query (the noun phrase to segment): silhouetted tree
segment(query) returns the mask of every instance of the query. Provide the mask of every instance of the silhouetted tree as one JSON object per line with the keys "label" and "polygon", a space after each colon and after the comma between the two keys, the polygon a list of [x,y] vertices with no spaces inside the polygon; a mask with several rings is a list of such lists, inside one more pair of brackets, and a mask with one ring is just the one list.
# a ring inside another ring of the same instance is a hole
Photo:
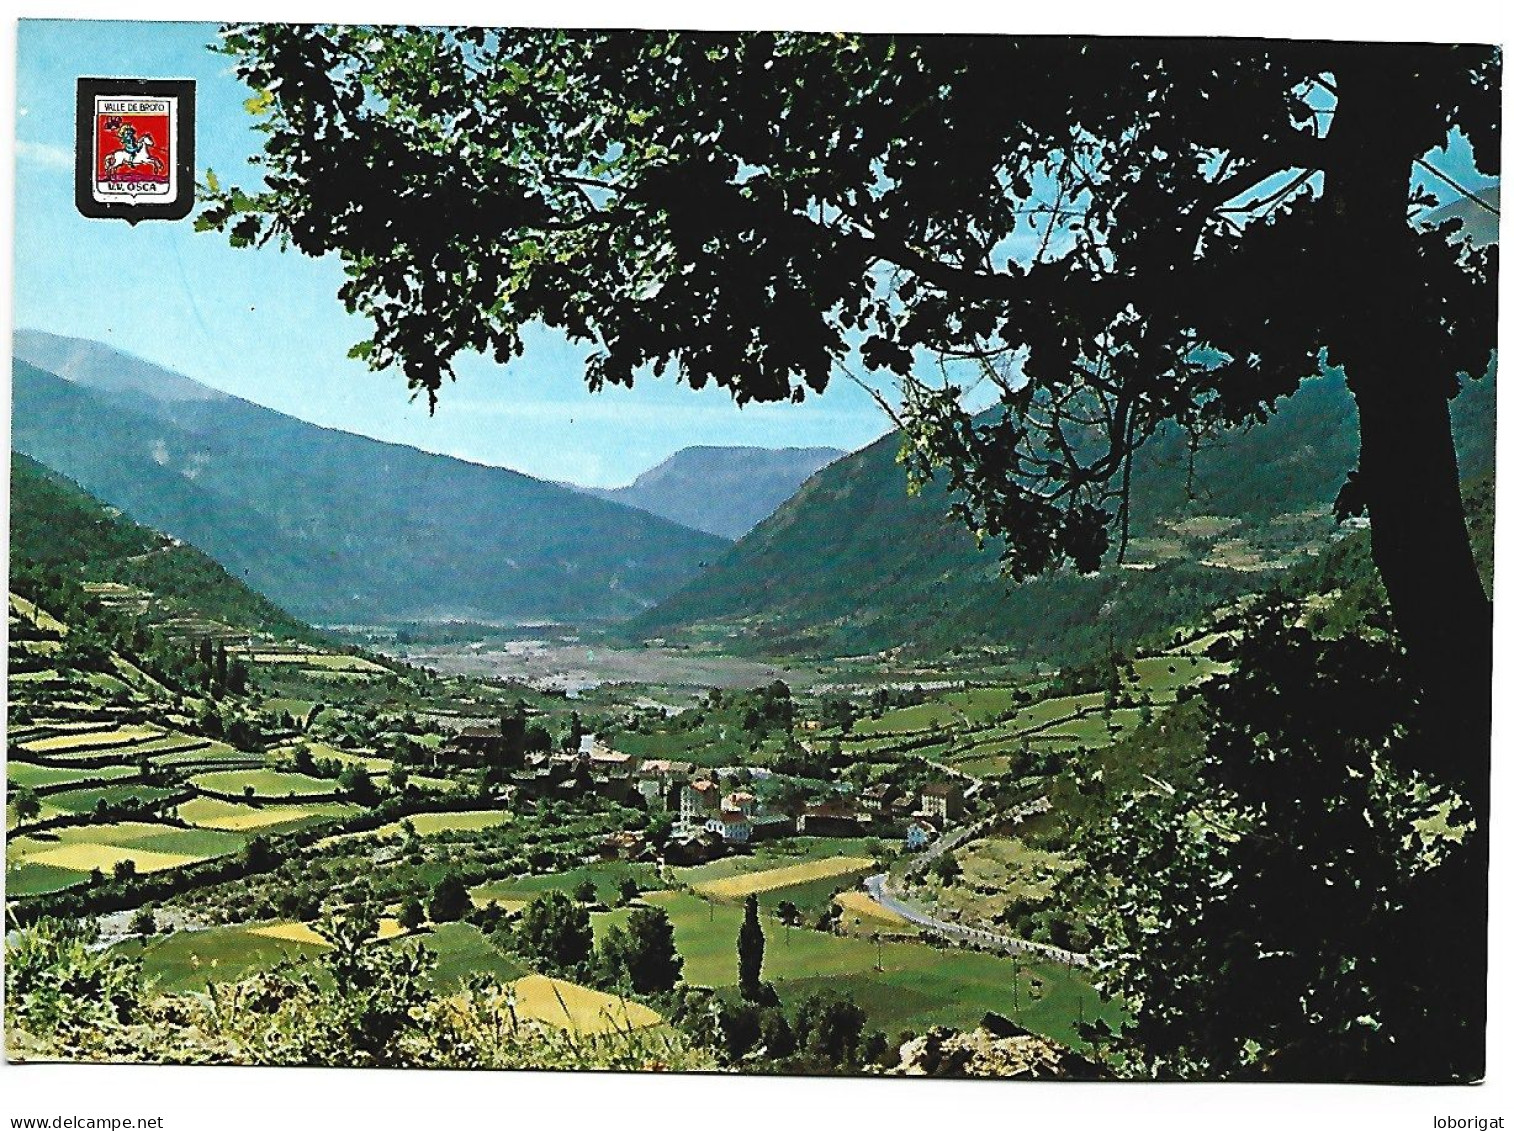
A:
{"label": "silhouetted tree", "polygon": [[762,997],[761,978],[765,940],[758,913],[759,909],[756,895],[747,895],[745,902],[743,921],[738,936],[738,971],[740,992],[746,1000],[755,1001]]}

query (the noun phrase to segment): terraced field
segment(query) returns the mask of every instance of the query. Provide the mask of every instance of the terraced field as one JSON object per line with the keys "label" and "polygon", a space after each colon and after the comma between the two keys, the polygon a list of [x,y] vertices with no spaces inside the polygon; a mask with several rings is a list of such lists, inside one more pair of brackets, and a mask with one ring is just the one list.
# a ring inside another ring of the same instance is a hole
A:
{"label": "terraced field", "polygon": [[170,788],[143,785],[139,783],[120,783],[93,786],[47,794],[45,803],[46,807],[65,813],[80,814],[93,812],[102,801],[109,807],[131,801],[146,804],[172,796],[177,790]]}
{"label": "terraced field", "polygon": [[252,797],[267,798],[283,798],[305,796],[328,796],[335,793],[335,782],[297,773],[261,768],[205,773],[191,779],[191,784],[207,793],[231,797],[247,796],[250,788]]}
{"label": "terraced field", "polygon": [[75,733],[66,733],[21,743],[23,750],[38,754],[61,754],[85,751],[96,753],[103,749],[130,745],[164,737],[165,732],[155,727],[135,725],[118,728]]}
{"label": "terraced field", "polygon": [[177,807],[177,816],[186,823],[203,828],[226,831],[264,834],[290,832],[309,826],[347,818],[360,812],[359,807],[339,802],[314,802],[302,804],[252,806],[204,796],[192,798]]}
{"label": "terraced field", "polygon": [[139,775],[138,766],[124,764],[92,768],[46,766],[17,759],[8,761],[6,767],[6,779],[15,787],[23,787],[35,789],[89,782],[105,782]]}
{"label": "terraced field", "polygon": [[[467,811],[423,813],[414,814],[407,819],[420,837],[435,836],[453,832],[473,832],[508,824],[513,816],[506,810],[469,810]],[[342,834],[324,839],[322,845],[332,844],[359,838],[382,838],[403,836],[405,832],[403,821],[394,821],[371,830]]]}
{"label": "terraced field", "polygon": [[92,868],[108,873],[121,861],[130,860],[141,873],[183,866],[241,850],[246,838],[227,832],[183,828],[151,822],[116,822],[69,826],[7,838],[7,890],[20,895],[61,889],[86,880]]}
{"label": "terraced field", "polygon": [[[1044,752],[1063,752],[1077,747],[1100,748],[1110,745],[1118,736],[1140,724],[1142,707],[1120,707],[1104,718],[1105,696],[1101,691],[1049,698],[1022,705],[1015,704],[1016,687],[1004,686],[954,692],[922,704],[883,712],[879,717],[859,719],[845,737],[835,730],[819,732],[813,744],[839,740],[849,755],[882,763],[910,757],[932,758],[980,778],[1012,773],[1016,755],[1025,746]],[[1125,693],[1157,710],[1174,703],[1178,690],[1228,669],[1198,653],[1217,637],[1204,642],[1134,661],[1125,679]]]}
{"label": "terraced field", "polygon": [[286,651],[279,652],[253,651],[245,655],[246,659],[257,664],[294,666],[313,671],[383,675],[389,673],[389,669],[380,664],[361,657],[334,653]]}

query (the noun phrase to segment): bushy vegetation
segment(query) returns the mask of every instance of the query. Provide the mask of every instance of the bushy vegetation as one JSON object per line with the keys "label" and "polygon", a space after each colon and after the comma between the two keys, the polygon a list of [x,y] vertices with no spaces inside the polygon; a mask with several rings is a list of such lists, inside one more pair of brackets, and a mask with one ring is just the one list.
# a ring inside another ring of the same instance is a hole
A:
{"label": "bushy vegetation", "polygon": [[301,1065],[460,1068],[606,1069],[699,1071],[716,1067],[716,1060],[675,1033],[626,1029],[587,1036],[517,1018],[508,986],[480,981],[439,992],[427,979],[436,957],[424,948],[374,945],[372,920],[355,919],[328,921],[321,930],[330,945],[318,961],[274,969],[235,983],[210,987],[208,997],[171,994],[153,997],[142,984],[136,962],[90,950],[76,929],[50,920],[39,923],[6,942],[7,1053],[15,1059],[109,1060],[202,1064]]}
{"label": "bushy vegetation", "polygon": [[1122,996],[1133,1018],[1120,1032],[1104,1031],[1128,1070],[1156,1077],[1411,1080],[1444,1078],[1450,1019],[1439,1001],[1442,961],[1433,950],[1445,875],[1460,855],[1457,797],[1412,769],[1425,741],[1398,641],[1379,632],[1317,636],[1306,627],[1301,606],[1271,597],[1243,617],[1232,672],[1204,689],[1205,737],[1196,760],[1119,795],[1098,772],[1081,777],[1079,790],[1107,800],[1113,819],[1086,822],[1074,846],[1089,866],[1080,878],[1105,992]]}

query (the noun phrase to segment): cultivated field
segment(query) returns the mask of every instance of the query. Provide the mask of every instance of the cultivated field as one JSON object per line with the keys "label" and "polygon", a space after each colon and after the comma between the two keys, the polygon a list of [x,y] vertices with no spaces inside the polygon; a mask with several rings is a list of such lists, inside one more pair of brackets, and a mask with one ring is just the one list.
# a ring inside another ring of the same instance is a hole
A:
{"label": "cultivated field", "polygon": [[509,985],[514,994],[516,1015],[522,1019],[532,1019],[579,1034],[591,1035],[651,1027],[662,1023],[662,1017],[645,1005],[562,980],[535,974],[517,980]]}
{"label": "cultivated field", "polygon": [[747,896],[801,885],[816,881],[860,874],[876,868],[876,862],[869,857],[836,856],[783,867],[767,869],[694,884],[693,890],[712,899],[739,900]]}
{"label": "cultivated field", "polygon": [[332,795],[336,783],[302,774],[268,769],[249,769],[206,773],[191,778],[191,784],[204,792],[229,796],[245,796],[250,787],[252,797],[281,798],[304,796]]}

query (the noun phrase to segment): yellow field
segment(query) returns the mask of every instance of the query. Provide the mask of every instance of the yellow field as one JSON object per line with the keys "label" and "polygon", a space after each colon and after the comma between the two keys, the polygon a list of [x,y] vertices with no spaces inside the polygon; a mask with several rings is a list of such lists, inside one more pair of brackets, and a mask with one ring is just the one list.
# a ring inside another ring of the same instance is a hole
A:
{"label": "yellow field", "polygon": [[68,630],[66,626],[46,611],[41,609],[33,603],[12,593],[9,599],[12,608],[34,622],[43,630],[62,634],[66,634]]}
{"label": "yellow field", "polygon": [[44,752],[68,749],[82,749],[94,746],[119,743],[134,739],[144,739],[162,737],[164,732],[156,728],[143,726],[129,726],[114,730],[86,733],[61,735],[35,740],[22,744],[23,749],[35,752]]}
{"label": "yellow field", "polygon": [[[290,921],[248,928],[248,933],[291,942],[307,944],[320,947],[328,947],[329,943],[316,932],[309,923]],[[401,936],[406,933],[395,918],[380,918],[378,926],[378,940],[385,940]]]}
{"label": "yellow field", "polygon": [[108,874],[119,861],[130,859],[135,863],[137,872],[151,872],[195,863],[205,857],[162,852],[133,847],[86,842],[61,845],[51,849],[27,854],[25,861],[85,872],[97,867]]}
{"label": "yellow field", "polygon": [[515,1010],[518,1018],[535,1020],[576,1033],[592,1035],[655,1026],[662,1022],[661,1016],[644,1005],[568,982],[541,975],[530,975],[509,984],[515,995]]}
{"label": "yellow field", "polygon": [[[505,824],[513,818],[507,810],[470,810],[455,812],[420,813],[409,818],[418,836],[424,837],[457,831],[477,831]],[[371,830],[333,835],[318,842],[318,848],[356,838],[370,837],[374,838],[403,836],[402,822],[394,821]]]}
{"label": "yellow field", "polygon": [[386,675],[389,669],[361,657],[335,654],[286,652],[282,653],[254,653],[246,657],[256,663],[297,665],[329,671],[358,672]]}
{"label": "yellow field", "polygon": [[902,916],[878,903],[863,891],[845,891],[836,896],[834,902],[839,904],[846,915],[889,926],[900,927],[909,926],[909,921]]}
{"label": "yellow field", "polygon": [[836,856],[789,866],[736,875],[693,885],[693,891],[717,899],[741,899],[748,895],[794,886],[816,880],[864,870],[876,864],[871,858]]}

